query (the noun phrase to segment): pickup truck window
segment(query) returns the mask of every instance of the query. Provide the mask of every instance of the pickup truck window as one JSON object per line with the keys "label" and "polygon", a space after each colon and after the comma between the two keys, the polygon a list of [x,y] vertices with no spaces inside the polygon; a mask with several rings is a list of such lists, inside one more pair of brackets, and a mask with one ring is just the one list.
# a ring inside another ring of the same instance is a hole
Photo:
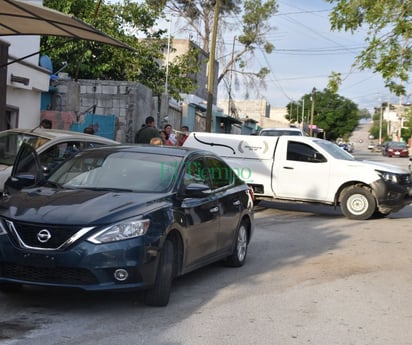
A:
{"label": "pickup truck window", "polygon": [[319,163],[326,162],[325,157],[312,147],[306,144],[298,142],[289,141],[287,151],[287,160],[297,161],[304,162]]}
{"label": "pickup truck window", "polygon": [[356,159],[349,153],[334,143],[330,142],[331,141],[319,140],[321,141],[316,141],[316,143],[332,156],[336,159],[344,160],[348,160],[351,161]]}

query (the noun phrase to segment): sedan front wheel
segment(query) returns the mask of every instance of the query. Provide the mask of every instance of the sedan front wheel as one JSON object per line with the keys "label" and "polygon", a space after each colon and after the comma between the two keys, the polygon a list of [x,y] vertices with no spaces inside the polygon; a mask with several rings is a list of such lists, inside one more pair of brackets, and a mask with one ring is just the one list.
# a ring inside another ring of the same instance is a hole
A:
{"label": "sedan front wheel", "polygon": [[167,305],[169,301],[170,294],[173,277],[174,267],[174,246],[171,240],[166,240],[161,251],[157,271],[155,282],[153,287],[145,291],[144,298],[145,305],[162,307]]}

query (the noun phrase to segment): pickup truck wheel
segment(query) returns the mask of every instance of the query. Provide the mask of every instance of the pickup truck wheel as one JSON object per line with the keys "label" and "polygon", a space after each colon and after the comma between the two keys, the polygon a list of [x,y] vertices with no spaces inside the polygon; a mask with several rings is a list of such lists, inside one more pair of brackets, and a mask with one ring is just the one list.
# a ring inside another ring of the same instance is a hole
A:
{"label": "pickup truck wheel", "polygon": [[158,266],[155,282],[153,286],[149,289],[145,291],[144,296],[144,301],[145,305],[162,307],[167,305],[169,301],[171,287],[173,278],[174,266],[174,245],[170,240],[166,240],[161,251]]}
{"label": "pickup truck wheel", "polygon": [[343,213],[347,218],[357,220],[366,220],[372,217],[376,210],[376,201],[372,194],[366,189],[362,187],[352,186],[343,190],[341,198],[341,209]]}
{"label": "pickup truck wheel", "polygon": [[231,255],[227,257],[225,261],[226,265],[233,267],[241,267],[245,263],[247,254],[248,244],[248,235],[247,228],[245,222],[242,222],[239,227],[237,234],[236,242],[235,246]]}

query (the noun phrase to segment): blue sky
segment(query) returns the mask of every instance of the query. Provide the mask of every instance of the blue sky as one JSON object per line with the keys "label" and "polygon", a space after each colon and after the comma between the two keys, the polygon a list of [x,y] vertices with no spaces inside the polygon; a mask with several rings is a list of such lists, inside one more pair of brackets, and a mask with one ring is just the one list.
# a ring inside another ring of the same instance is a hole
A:
{"label": "blue sky", "polygon": [[[364,44],[365,31],[354,34],[343,32],[330,32],[329,13],[332,6],[323,0],[278,0],[279,11],[270,22],[276,28],[267,36],[276,48],[272,54],[266,56],[260,52],[256,52],[254,62],[257,68],[268,66],[271,72],[267,79],[267,90],[261,90],[261,95],[265,97],[272,107],[281,107],[293,100],[299,100],[305,93],[310,93],[313,87],[321,91],[327,86],[329,74],[333,71],[342,73],[344,80],[338,93],[358,104],[360,108],[367,108],[371,110],[380,104],[380,100],[399,103],[399,98],[390,94],[386,88],[380,75],[367,71],[351,70],[351,66]],[[241,99],[243,95],[242,90],[234,90],[232,98]],[[227,98],[226,93],[219,91],[219,98]]]}
{"label": "blue sky", "polygon": [[[322,90],[327,87],[329,76],[332,72],[338,72],[342,74],[343,83],[337,93],[357,103],[360,109],[365,108],[372,112],[374,107],[378,107],[382,101],[399,104],[399,97],[392,94],[385,87],[381,76],[369,70],[362,71],[352,68],[355,58],[366,45],[364,39],[366,35],[366,29],[353,34],[349,32],[334,32],[330,31],[329,13],[333,6],[324,0],[277,0],[279,11],[271,20],[270,24],[274,28],[267,36],[268,40],[276,47],[270,56],[257,49],[254,56],[248,63],[255,72],[264,67],[268,67],[271,71],[266,80],[266,88],[261,88],[258,95],[251,91],[248,99],[265,97],[272,107],[284,107],[291,101],[298,101],[304,94],[311,93],[314,86],[317,90]],[[236,31],[225,31],[225,39],[226,55],[231,54],[233,42]],[[191,35],[189,31],[179,35],[179,20],[174,17],[171,33],[174,38],[186,38]],[[232,82],[232,99],[244,99],[245,91],[240,82],[238,90]],[[218,99],[228,99],[226,87],[220,85]],[[407,86],[408,93],[412,93],[412,88]],[[240,16],[234,22],[241,23]],[[196,42],[195,35],[190,37]]]}

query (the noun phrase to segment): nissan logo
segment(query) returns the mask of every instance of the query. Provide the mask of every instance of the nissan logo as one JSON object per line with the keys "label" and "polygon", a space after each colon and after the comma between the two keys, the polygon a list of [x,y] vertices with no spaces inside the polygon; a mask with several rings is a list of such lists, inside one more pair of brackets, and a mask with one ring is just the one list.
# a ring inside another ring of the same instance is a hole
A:
{"label": "nissan logo", "polygon": [[42,230],[38,232],[37,237],[38,241],[42,243],[45,243],[50,240],[51,236],[50,232],[46,229],[42,229]]}

